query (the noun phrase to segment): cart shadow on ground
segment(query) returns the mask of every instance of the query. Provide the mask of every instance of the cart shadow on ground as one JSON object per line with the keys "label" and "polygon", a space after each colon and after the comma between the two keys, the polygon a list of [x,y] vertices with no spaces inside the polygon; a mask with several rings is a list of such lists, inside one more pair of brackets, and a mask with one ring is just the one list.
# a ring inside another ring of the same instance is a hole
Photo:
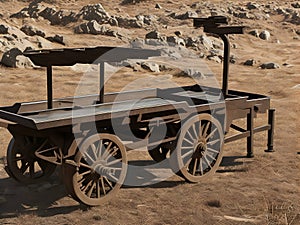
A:
{"label": "cart shadow on ground", "polygon": [[[67,194],[64,186],[59,175],[59,170],[45,182],[43,183],[26,186],[20,184],[7,176],[2,165],[0,165],[0,219],[11,218],[29,214],[41,217],[47,217],[62,214],[67,214],[77,210],[81,210],[84,211],[89,209],[89,207],[80,204],[71,198],[66,198]],[[172,172],[168,164],[162,164],[158,167],[153,168],[154,161],[148,160],[139,160],[130,162],[127,174],[131,175],[126,177],[125,184],[122,188],[130,189],[135,188],[171,188],[186,183],[180,178],[175,179],[155,180],[159,175]],[[238,169],[243,163],[240,159],[245,158],[242,156],[225,156],[221,164],[221,169],[217,171],[218,173],[231,172],[244,172],[243,169]]]}

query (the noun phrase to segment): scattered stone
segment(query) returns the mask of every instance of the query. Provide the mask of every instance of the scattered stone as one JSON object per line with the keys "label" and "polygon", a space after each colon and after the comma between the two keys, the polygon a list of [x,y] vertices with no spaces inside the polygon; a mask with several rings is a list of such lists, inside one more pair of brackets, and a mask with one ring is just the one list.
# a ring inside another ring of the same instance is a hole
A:
{"label": "scattered stone", "polygon": [[298,2],[290,4],[295,8],[300,8],[300,3]]}
{"label": "scattered stone", "polygon": [[200,37],[199,35],[199,39],[202,45],[208,50],[213,49],[213,44],[210,38],[205,35],[201,35]]}
{"label": "scattered stone", "polygon": [[17,56],[22,55],[22,51],[20,49],[16,48],[13,48],[3,54],[1,62],[2,64],[8,67],[12,67],[16,68],[17,66]]}
{"label": "scattered stone", "polygon": [[168,38],[167,36],[167,41],[170,46],[174,46],[177,45],[181,46],[185,46],[185,41],[183,39],[176,36],[169,36]]}
{"label": "scattered stone", "polygon": [[260,66],[262,69],[277,69],[281,67],[277,64],[272,62],[268,63],[265,63]]}
{"label": "scattered stone", "polygon": [[110,17],[109,15],[100,3],[96,4],[92,4],[85,6],[80,10],[79,15],[80,17],[81,15],[82,19],[90,21],[95,20],[100,23],[102,23],[108,20]]}
{"label": "scattered stone", "polygon": [[270,32],[269,32],[265,30],[263,31],[259,34],[259,37],[264,40],[269,40],[271,36]]}
{"label": "scattered stone", "polygon": [[194,11],[187,11],[186,13],[177,15],[175,14],[171,14],[170,16],[175,18],[176,19],[184,20],[192,18],[197,18],[198,16],[198,14]]}
{"label": "scattered stone", "polygon": [[235,55],[231,55],[229,59],[229,62],[233,64],[235,64],[237,61],[237,57]]}
{"label": "scattered stone", "polygon": [[143,48],[145,44],[145,40],[143,39],[137,38],[133,40],[130,42],[131,47],[134,48]]}
{"label": "scattered stone", "polygon": [[186,68],[183,72],[182,70],[181,76],[188,76],[194,78],[201,78],[201,79],[205,78],[205,75],[199,71],[194,69],[190,69],[191,68],[187,69]]}
{"label": "scattered stone", "polygon": [[157,3],[155,6],[156,9],[162,9],[161,5]]}
{"label": "scattered stone", "polygon": [[156,31],[152,31],[146,34],[145,38],[148,39],[161,39],[161,35],[158,31],[154,30]]}
{"label": "scattered stone", "polygon": [[256,29],[251,31],[250,30],[249,34],[256,37],[259,37],[260,34],[258,30]]}
{"label": "scattered stone", "polygon": [[245,67],[246,66],[254,66],[256,64],[256,60],[252,59],[250,59],[244,62]]}
{"label": "scattered stone", "polygon": [[8,34],[8,30],[9,28],[8,27],[4,25],[0,25],[0,34]]}
{"label": "scattered stone", "polygon": [[97,21],[93,20],[86,23],[80,24],[79,26],[75,27],[74,32],[78,34],[88,34],[101,35],[105,35],[109,36],[116,37],[120,38],[126,36],[117,31],[112,30],[112,29],[107,26],[103,25],[100,25]]}
{"label": "scattered stone", "polygon": [[45,33],[42,31],[30,25],[24,25],[20,30],[26,34],[26,35],[31,36],[37,35],[38,36],[45,37]]}
{"label": "scattered stone", "polygon": [[119,26],[119,24],[117,18],[113,17],[111,17],[108,21],[108,23],[112,26]]}
{"label": "scattered stone", "polygon": [[118,20],[118,24],[120,27],[129,28],[142,28],[144,25],[144,21],[142,20],[140,20],[136,18],[127,18],[120,16],[121,17],[116,17],[117,22]]}
{"label": "scattered stone", "polygon": [[54,35],[56,36],[47,37],[46,39],[52,42],[58,43],[64,45],[65,45],[64,38],[62,35]]}
{"label": "scattered stone", "polygon": [[214,61],[218,63],[221,63],[222,61],[220,57],[218,56],[207,56],[208,59],[212,61]]}
{"label": "scattered stone", "polygon": [[295,31],[297,35],[300,35],[300,30],[297,30]]}
{"label": "scattered stone", "polygon": [[29,58],[22,55],[18,55],[16,58],[16,67],[19,68],[30,68],[34,67],[34,65]]}
{"label": "scattered stone", "polygon": [[143,62],[141,65],[142,68],[152,72],[160,72],[160,69],[158,64],[150,62]]}
{"label": "scattered stone", "polygon": [[257,9],[261,6],[259,4],[250,2],[248,3],[247,4],[247,9],[252,10]]}
{"label": "scattered stone", "polygon": [[175,31],[174,34],[179,37],[180,36],[182,36],[182,32],[180,31]]}
{"label": "scattered stone", "polygon": [[296,84],[298,85],[293,86],[291,89],[300,89],[300,84]]}
{"label": "scattered stone", "polygon": [[146,39],[145,42],[145,44],[153,46],[168,46],[168,43],[166,41],[158,39]]}

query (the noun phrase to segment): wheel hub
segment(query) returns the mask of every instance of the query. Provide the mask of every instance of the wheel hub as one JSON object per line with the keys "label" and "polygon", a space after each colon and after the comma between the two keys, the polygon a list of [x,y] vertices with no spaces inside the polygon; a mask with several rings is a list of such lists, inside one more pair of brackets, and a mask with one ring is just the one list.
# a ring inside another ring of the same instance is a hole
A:
{"label": "wheel hub", "polygon": [[200,141],[196,144],[195,151],[192,157],[193,158],[202,158],[207,148],[207,146],[206,142],[201,140],[202,141]]}

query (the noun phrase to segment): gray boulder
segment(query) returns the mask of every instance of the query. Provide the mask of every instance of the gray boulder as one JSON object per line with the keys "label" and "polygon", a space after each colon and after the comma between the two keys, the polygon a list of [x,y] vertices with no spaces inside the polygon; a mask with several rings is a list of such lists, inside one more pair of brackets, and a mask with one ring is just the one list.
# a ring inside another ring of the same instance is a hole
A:
{"label": "gray boulder", "polygon": [[259,37],[264,40],[269,40],[271,36],[270,32],[265,30],[263,31],[259,34]]}
{"label": "gray boulder", "polygon": [[143,20],[140,20],[136,18],[130,18],[119,16],[120,17],[116,17],[116,18],[118,22],[119,27],[130,28],[142,28],[144,24]]}
{"label": "gray boulder", "polygon": [[22,51],[20,49],[16,48],[13,48],[3,54],[1,61],[1,65],[2,64],[8,67],[13,67],[13,68],[17,67],[17,56],[22,55],[23,55]]}
{"label": "gray boulder", "polygon": [[42,31],[30,25],[24,25],[20,30],[26,34],[26,35],[31,36],[37,35],[38,36],[45,37],[45,33]]}
{"label": "gray boulder", "polygon": [[175,13],[174,18],[176,19],[185,20],[191,18],[197,18],[198,16],[198,14],[194,11],[187,11],[186,13],[177,15]]}
{"label": "gray boulder", "polygon": [[269,63],[265,63],[260,66],[262,69],[277,69],[281,67],[276,63],[270,62]]}
{"label": "gray boulder", "polygon": [[205,35],[200,35],[199,38],[200,41],[203,46],[208,50],[213,49],[213,43],[211,39]]}

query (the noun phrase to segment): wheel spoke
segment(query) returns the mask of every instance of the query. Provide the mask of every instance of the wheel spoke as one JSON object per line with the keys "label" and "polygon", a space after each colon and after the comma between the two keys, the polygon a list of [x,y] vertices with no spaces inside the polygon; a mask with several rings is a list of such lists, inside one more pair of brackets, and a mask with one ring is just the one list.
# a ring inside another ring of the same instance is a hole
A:
{"label": "wheel spoke", "polygon": [[87,184],[87,185],[82,187],[84,187],[82,190],[85,194],[86,192],[89,187],[93,182],[92,178]]}
{"label": "wheel spoke", "polygon": [[104,182],[103,176],[101,176],[100,181],[101,181],[101,185],[103,190],[103,194],[106,195],[105,183]]}
{"label": "wheel spoke", "polygon": [[99,185],[100,180],[97,180],[96,183],[97,187],[96,185],[97,193],[97,198],[100,198],[101,196],[100,183]]}
{"label": "wheel spoke", "polygon": [[85,152],[84,155],[84,156],[88,158],[88,160],[92,161],[90,163],[92,164],[96,161],[92,159],[92,157],[87,153],[89,152]]}
{"label": "wheel spoke", "polygon": [[207,145],[213,145],[219,142],[220,140],[221,139],[218,139],[214,140],[207,142]]}
{"label": "wheel spoke", "polygon": [[113,161],[107,163],[106,166],[110,166],[114,164],[118,163],[122,161],[122,159],[117,159]]}
{"label": "wheel spoke", "polygon": [[21,157],[15,157],[13,161],[13,162],[17,162],[21,160],[24,160],[26,158],[23,156],[19,156]]}
{"label": "wheel spoke", "polygon": [[82,166],[91,170],[92,170],[94,169],[90,166],[84,163],[80,162],[80,166]]}
{"label": "wheel spoke", "polygon": [[87,194],[88,197],[91,197],[92,194],[95,187],[96,187],[95,180],[92,180],[92,184],[90,189],[89,190]]}
{"label": "wheel spoke", "polygon": [[206,155],[214,161],[216,161],[216,158],[215,158],[209,154],[207,152]]}
{"label": "wheel spoke", "polygon": [[193,146],[195,144],[186,138],[182,139],[187,142]]}
{"label": "wheel spoke", "polygon": [[105,181],[111,189],[113,189],[113,185],[112,184],[107,178],[108,177],[103,177]]}
{"label": "wheel spoke", "polygon": [[113,175],[108,173],[107,176],[109,176],[109,177],[113,179],[111,180],[115,180],[113,182],[117,183],[118,182],[118,178],[117,178]]}
{"label": "wheel spoke", "polygon": [[192,150],[193,151],[189,151],[183,155],[182,156],[183,159],[188,156],[193,154],[194,151]]}
{"label": "wheel spoke", "polygon": [[28,168],[30,166],[28,162],[23,162],[22,160],[22,165],[20,169],[23,175],[25,172]]}
{"label": "wheel spoke", "polygon": [[203,164],[203,160],[204,159],[200,158],[200,172],[202,176],[203,174],[203,167],[202,162]]}
{"label": "wheel spoke", "polygon": [[209,140],[210,137],[214,135],[214,134],[217,130],[217,128],[215,128],[208,136],[207,134],[206,141]]}
{"label": "wheel spoke", "polygon": [[196,129],[195,122],[192,126],[192,129],[196,140],[198,137],[198,135]]}
{"label": "wheel spoke", "polygon": [[191,134],[189,131],[190,130],[187,130],[187,134],[190,136],[191,140],[195,140],[195,139]]}
{"label": "wheel spoke", "polygon": [[110,149],[112,145],[112,143],[111,141],[107,147],[106,147],[102,156],[102,159],[106,159],[107,157],[110,153]]}
{"label": "wheel spoke", "polygon": [[114,152],[109,153],[106,158],[103,158],[104,161],[108,161],[109,158],[113,157],[114,154],[118,151],[119,151],[119,148],[116,147],[113,151]]}
{"label": "wheel spoke", "polygon": [[219,154],[219,151],[215,150],[211,148],[207,148],[207,151],[213,152]]}
{"label": "wheel spoke", "polygon": [[208,136],[207,135],[207,132],[209,128],[211,122],[209,121],[208,121],[205,127],[205,129],[202,135],[204,137]]}
{"label": "wheel spoke", "polygon": [[97,154],[97,149],[94,143],[90,145],[92,146],[91,147],[93,154],[95,160],[93,161],[96,161],[98,157]]}
{"label": "wheel spoke", "polygon": [[200,119],[199,124],[199,132],[198,136],[199,134],[199,139],[202,138],[202,133],[204,124],[202,127],[202,122]]}
{"label": "wheel spoke", "polygon": [[205,155],[203,156],[205,163],[206,161],[207,166],[211,169],[212,168],[208,160]]}

